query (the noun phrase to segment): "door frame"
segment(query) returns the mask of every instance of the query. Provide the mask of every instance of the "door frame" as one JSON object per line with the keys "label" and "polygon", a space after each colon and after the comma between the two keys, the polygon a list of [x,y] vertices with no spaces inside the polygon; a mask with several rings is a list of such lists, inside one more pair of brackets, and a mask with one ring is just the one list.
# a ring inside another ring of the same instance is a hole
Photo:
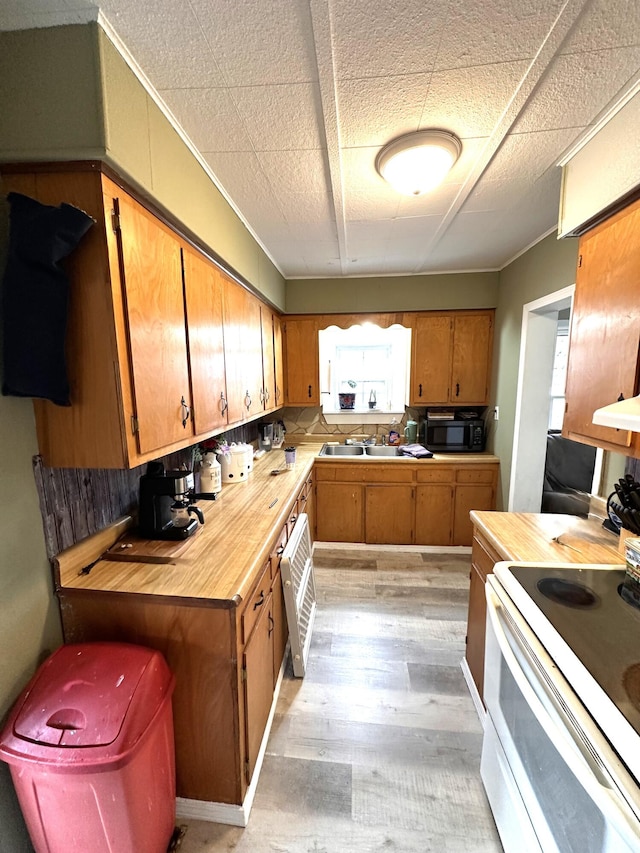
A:
{"label": "door frame", "polygon": [[575,283],[524,305],[523,306],[513,443],[509,490],[508,511],[540,513],[541,508],[550,402],[550,393],[557,329],[558,312],[568,307],[572,309]]}

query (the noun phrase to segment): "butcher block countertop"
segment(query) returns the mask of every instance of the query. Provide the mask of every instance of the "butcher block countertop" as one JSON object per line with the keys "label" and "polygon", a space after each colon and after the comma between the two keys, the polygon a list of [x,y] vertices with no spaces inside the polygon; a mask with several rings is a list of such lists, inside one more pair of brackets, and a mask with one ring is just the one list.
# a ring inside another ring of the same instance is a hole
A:
{"label": "butcher block countertop", "polygon": [[584,519],[569,515],[476,511],[472,511],[470,515],[475,528],[481,533],[504,560],[528,562],[619,564],[625,561],[617,549],[618,537],[603,528],[600,519]]}
{"label": "butcher block countertop", "polygon": [[[223,484],[222,492],[215,501],[198,501],[198,507],[204,512],[205,524],[198,530],[188,548],[170,564],[99,560],[86,575],[64,568],[66,551],[61,556],[59,585],[66,590],[80,590],[175,598],[185,600],[217,602],[218,606],[236,606],[246,597],[268,558],[275,538],[288,520],[297,495],[308,477],[320,445],[300,446],[297,450],[297,464],[293,470],[286,471],[283,450],[273,450],[254,462],[254,468],[244,483]],[[282,471],[277,477],[270,474],[275,468]]]}
{"label": "butcher block countertop", "polygon": [[[105,531],[65,551],[54,560],[58,587],[63,590],[153,596],[197,602],[207,601],[216,606],[236,607],[249,593],[269,557],[276,537],[289,518],[297,496],[314,464],[337,464],[360,461],[357,457],[318,457],[323,441],[298,442],[296,467],[288,472],[285,468],[283,449],[275,449],[254,462],[253,470],[245,483],[225,484],[216,501],[199,501],[198,506],[203,512],[205,521],[185,550],[170,563],[145,563],[99,559],[127,527],[114,534]],[[362,461],[370,465],[417,465],[422,466],[489,463],[498,462],[497,457],[486,454],[436,455],[431,459],[368,457]],[[78,565],[83,568],[92,564],[89,571],[79,573]],[[276,476],[270,474],[275,468],[282,472]]]}

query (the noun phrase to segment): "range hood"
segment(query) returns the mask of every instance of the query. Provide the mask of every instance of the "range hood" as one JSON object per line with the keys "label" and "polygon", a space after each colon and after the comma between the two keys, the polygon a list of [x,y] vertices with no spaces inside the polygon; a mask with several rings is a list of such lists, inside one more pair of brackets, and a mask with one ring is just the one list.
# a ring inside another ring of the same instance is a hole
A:
{"label": "range hood", "polygon": [[640,432],[640,396],[636,396],[631,398],[619,401],[596,410],[593,415],[592,422],[597,425],[612,427],[618,429]]}

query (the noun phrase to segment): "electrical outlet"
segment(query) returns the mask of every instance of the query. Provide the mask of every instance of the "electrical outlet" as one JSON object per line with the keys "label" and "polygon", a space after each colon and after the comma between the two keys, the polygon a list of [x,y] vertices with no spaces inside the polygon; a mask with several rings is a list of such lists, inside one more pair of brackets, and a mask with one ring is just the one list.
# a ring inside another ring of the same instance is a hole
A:
{"label": "electrical outlet", "polygon": [[495,421],[498,421],[499,419],[499,406],[495,406],[494,408],[493,415]]}

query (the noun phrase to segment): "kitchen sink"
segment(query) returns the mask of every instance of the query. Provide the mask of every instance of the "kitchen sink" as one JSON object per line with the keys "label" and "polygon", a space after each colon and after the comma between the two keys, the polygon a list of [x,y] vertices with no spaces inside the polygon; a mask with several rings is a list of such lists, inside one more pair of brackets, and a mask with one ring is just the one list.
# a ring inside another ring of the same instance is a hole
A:
{"label": "kitchen sink", "polygon": [[395,457],[399,455],[397,448],[393,446],[375,446],[371,445],[365,447],[366,455],[377,457]]}
{"label": "kitchen sink", "polygon": [[348,457],[363,456],[365,451],[364,447],[360,445],[335,445],[325,444],[322,448],[319,454],[321,456],[344,456]]}

